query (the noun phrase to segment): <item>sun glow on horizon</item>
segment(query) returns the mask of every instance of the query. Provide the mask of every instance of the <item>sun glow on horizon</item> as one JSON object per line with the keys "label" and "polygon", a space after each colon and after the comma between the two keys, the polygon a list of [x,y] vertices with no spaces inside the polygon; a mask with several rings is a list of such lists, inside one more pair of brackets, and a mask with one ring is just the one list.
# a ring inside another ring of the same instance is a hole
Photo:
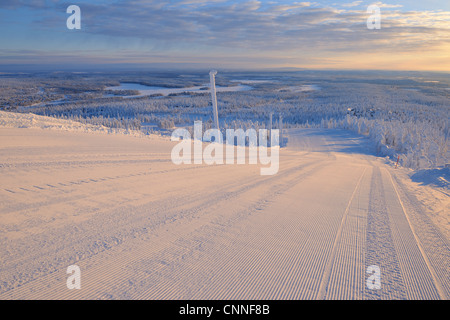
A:
{"label": "sun glow on horizon", "polygon": [[67,13],[55,2],[44,2],[40,5],[32,5],[16,2],[0,4],[0,29],[7,31],[0,34],[0,64],[39,64],[43,65],[60,64],[84,65],[119,64],[173,64],[211,66],[234,68],[263,68],[286,67],[344,69],[370,69],[450,71],[450,12],[448,6],[442,1],[442,8],[436,10],[436,3],[429,9],[417,9],[424,7],[424,3],[399,1],[390,3],[374,2],[379,6],[381,15],[381,28],[377,30],[368,30],[366,23],[370,14],[366,11],[370,1],[312,2],[276,2],[256,1],[234,2],[228,1],[208,2],[202,1],[156,2],[140,3],[120,0],[113,5],[108,2],[79,1],[82,17],[81,30],[67,30],[66,25]]}

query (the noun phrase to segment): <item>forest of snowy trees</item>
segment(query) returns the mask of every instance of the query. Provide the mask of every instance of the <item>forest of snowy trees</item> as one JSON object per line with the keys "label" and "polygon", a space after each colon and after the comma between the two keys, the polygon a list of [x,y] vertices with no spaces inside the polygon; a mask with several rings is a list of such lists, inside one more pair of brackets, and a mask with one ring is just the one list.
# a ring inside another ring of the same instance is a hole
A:
{"label": "forest of snowy trees", "polygon": [[[221,92],[217,94],[221,129],[232,128],[266,128],[270,113],[282,115],[284,127],[319,127],[348,129],[367,136],[376,144],[379,155],[392,156],[401,155],[401,165],[412,168],[431,168],[445,165],[449,160],[450,111],[449,82],[424,82],[408,79],[401,80],[376,78],[364,79],[348,76],[334,79],[314,77],[307,79],[300,76],[288,77],[284,74],[278,78],[271,74],[273,81],[255,81],[250,91]],[[88,78],[81,83],[76,79],[65,80],[58,86],[51,86],[52,80],[41,81],[33,80],[5,79],[0,88],[2,95],[0,107],[4,110],[32,113],[114,128],[123,128],[129,130],[142,130],[149,133],[156,133],[180,127],[191,127],[195,120],[202,120],[206,130],[212,124],[211,100],[209,91],[181,94],[132,97],[137,92],[127,92],[122,96],[108,95],[107,86],[118,85],[123,78],[98,77]],[[183,79],[178,77],[178,81],[157,79],[145,82],[160,85],[181,84]],[[239,76],[234,74],[219,80],[223,86],[236,85],[234,78]],[[295,90],[309,84],[315,85],[311,90]],[[203,84],[201,80],[196,81],[191,79],[189,85]],[[277,127],[276,116],[273,125]]]}

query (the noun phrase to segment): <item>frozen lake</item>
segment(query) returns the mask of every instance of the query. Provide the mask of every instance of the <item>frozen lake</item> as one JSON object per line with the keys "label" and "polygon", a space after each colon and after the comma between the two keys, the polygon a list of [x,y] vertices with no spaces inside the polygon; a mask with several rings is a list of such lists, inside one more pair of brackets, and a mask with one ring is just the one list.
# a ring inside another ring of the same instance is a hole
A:
{"label": "frozen lake", "polygon": [[285,87],[279,90],[286,91],[297,92],[314,91],[322,89],[319,86],[315,85],[301,85],[297,86],[293,86]]}
{"label": "frozen lake", "polygon": [[[181,88],[172,88],[153,86],[148,86],[137,83],[121,83],[120,86],[107,87],[105,90],[139,90],[139,95],[131,96],[124,96],[127,97],[136,97],[147,96],[151,95],[156,94],[168,95],[173,93],[194,92],[209,92],[209,83],[201,86],[197,86]],[[250,86],[240,84],[235,86],[227,87],[216,86],[216,92],[224,92],[243,91],[250,90],[253,88]]]}

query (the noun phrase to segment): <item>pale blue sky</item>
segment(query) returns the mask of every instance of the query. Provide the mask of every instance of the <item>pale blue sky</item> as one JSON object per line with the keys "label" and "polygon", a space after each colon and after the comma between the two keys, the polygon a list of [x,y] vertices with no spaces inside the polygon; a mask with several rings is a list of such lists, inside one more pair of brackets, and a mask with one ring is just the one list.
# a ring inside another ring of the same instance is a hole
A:
{"label": "pale blue sky", "polygon": [[[221,67],[249,68],[278,67],[432,70],[449,71],[450,27],[450,2],[441,0],[415,1],[398,0],[382,2],[378,1],[224,1],[183,0],[177,1],[111,0],[107,1],[11,0],[0,0],[0,64],[41,64],[166,63],[196,64]],[[382,16],[382,29],[369,31],[366,26],[368,4],[380,5]],[[72,3],[81,7],[81,30],[69,30],[65,27],[68,15],[65,10]]]}

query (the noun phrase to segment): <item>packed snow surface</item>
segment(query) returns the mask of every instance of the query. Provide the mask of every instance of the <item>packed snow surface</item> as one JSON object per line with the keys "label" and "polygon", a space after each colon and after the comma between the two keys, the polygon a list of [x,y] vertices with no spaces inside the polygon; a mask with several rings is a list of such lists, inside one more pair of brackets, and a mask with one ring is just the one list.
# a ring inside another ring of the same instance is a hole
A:
{"label": "packed snow surface", "polygon": [[[280,152],[280,171],[274,176],[260,176],[260,165],[173,165],[170,152],[176,143],[156,137],[133,136],[124,132],[110,132],[100,127],[78,125],[74,122],[30,115],[0,112],[0,299],[446,299],[450,296],[448,220],[448,190],[445,186],[435,189],[410,180],[406,169],[396,169],[375,156],[368,139],[341,129],[287,129],[288,145]],[[67,267],[77,265],[81,271],[81,290],[69,290],[66,285]],[[367,288],[367,267],[377,265],[381,273],[381,290]]]}

